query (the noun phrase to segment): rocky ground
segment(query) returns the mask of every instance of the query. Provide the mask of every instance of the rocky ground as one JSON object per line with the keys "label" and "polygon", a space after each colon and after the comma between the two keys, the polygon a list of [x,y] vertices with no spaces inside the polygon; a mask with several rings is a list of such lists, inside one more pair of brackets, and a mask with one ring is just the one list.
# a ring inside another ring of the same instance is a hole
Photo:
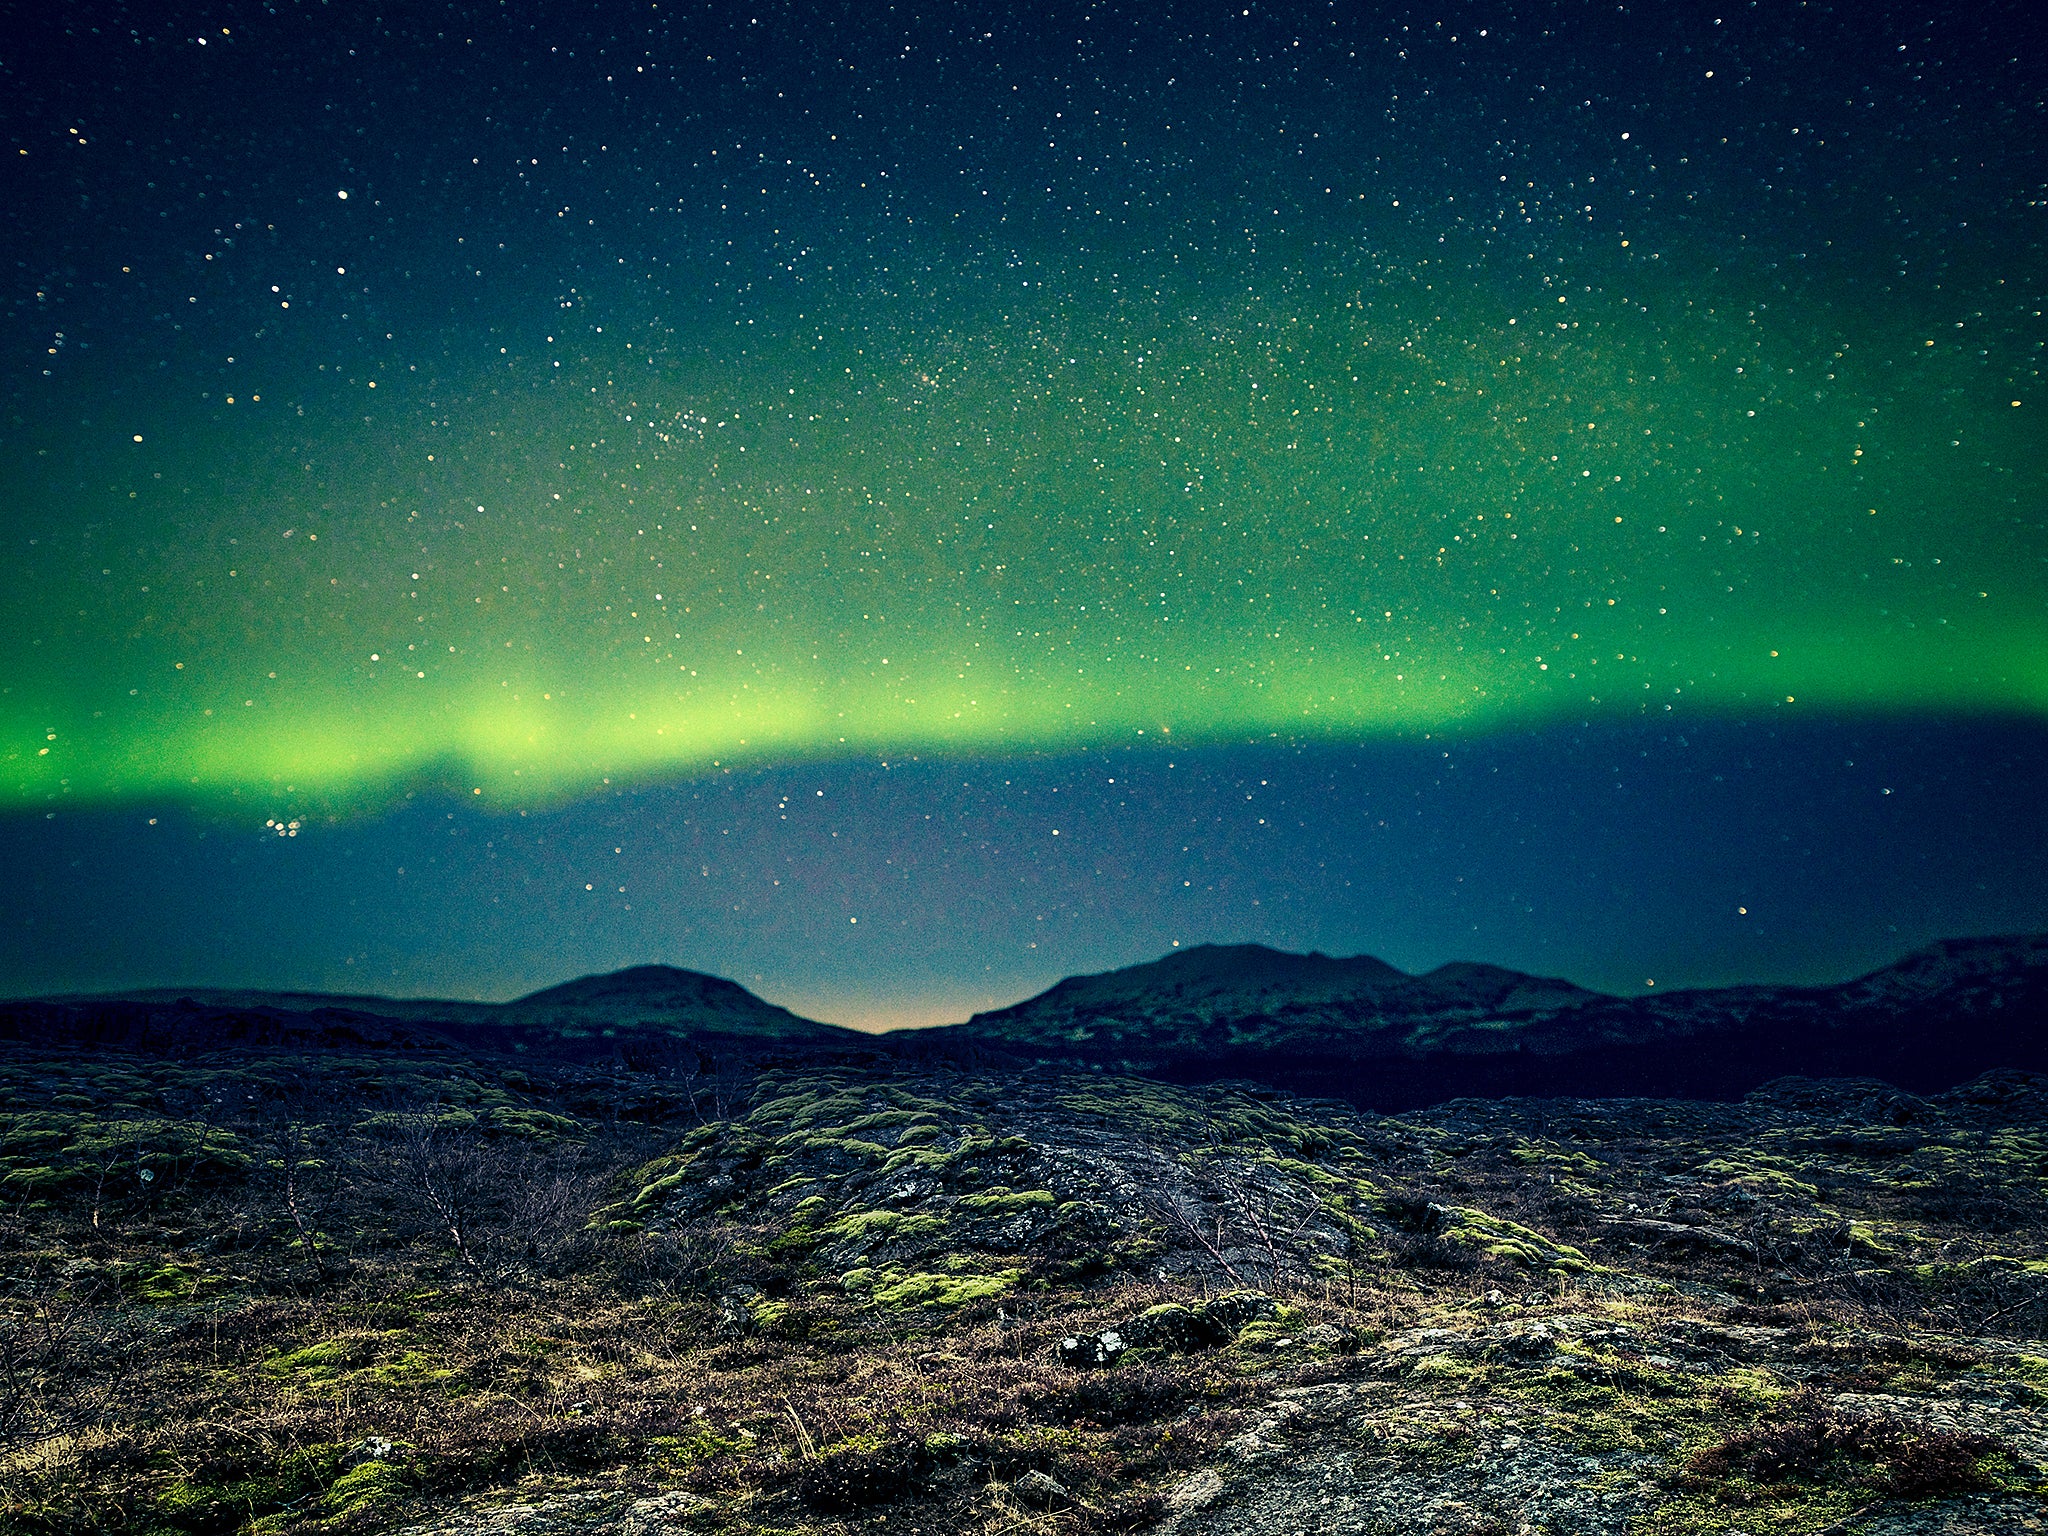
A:
{"label": "rocky ground", "polygon": [[2048,1527],[2048,1080],[2002,1073],[1932,1098],[1862,1082],[1781,1081],[1737,1104],[1580,1100],[1458,1101],[1393,1119],[1249,1088],[1180,1089],[1099,1075],[870,1068],[660,1071],[254,1054],[176,1062],[108,1054],[1,1058],[0,1530],[28,1532],[799,1533],[1592,1533],[1955,1533]]}

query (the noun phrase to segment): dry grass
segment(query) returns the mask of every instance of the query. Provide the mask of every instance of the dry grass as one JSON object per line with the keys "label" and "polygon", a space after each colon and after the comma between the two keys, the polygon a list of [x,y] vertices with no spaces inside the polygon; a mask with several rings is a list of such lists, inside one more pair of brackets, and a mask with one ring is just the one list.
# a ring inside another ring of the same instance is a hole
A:
{"label": "dry grass", "polygon": [[[1969,1370],[1970,1363],[1840,1344],[1844,1326],[2025,1332],[2048,1300],[2037,1224],[2042,1147],[1977,1128],[1912,1142],[1915,1177],[1782,1124],[1709,1106],[1660,1128],[1626,1112],[1532,1126],[1530,1106],[1468,1107],[1402,1123],[1299,1115],[1273,1100],[1132,1085],[715,1075],[715,1090],[640,1074],[371,1060],[51,1063],[3,1060],[0,1358],[0,1532],[268,1535],[377,1529],[456,1499],[565,1489],[684,1490],[714,1500],[703,1530],[1110,1533],[1156,1521],[1163,1491],[1212,1458],[1277,1384],[1355,1379],[1378,1366],[1349,1352],[1421,1324],[1476,1330],[1510,1302],[1527,1318],[1595,1312],[1649,1333],[1680,1328],[1701,1309],[1678,1285],[1714,1286],[1718,1319],[1787,1329],[1815,1386],[1877,1391],[1905,1370]],[[1981,1486],[1990,1449],[1966,1438],[1912,1437],[1787,1405],[1715,1405],[1632,1360],[1603,1356],[1595,1375],[1560,1387],[1510,1362],[1474,1363],[1416,1393],[1546,1392],[1585,1434],[1637,1434],[1621,1421],[1725,1426],[1688,1446],[1681,1476],[1754,1491],[1833,1482],[1900,1498]],[[1288,1304],[1285,1345],[1255,1329],[1236,1344],[1080,1376],[1055,1365],[1057,1343],[1249,1276]],[[1610,1223],[1633,1207],[1667,1224],[1734,1234],[1734,1250],[1644,1239]],[[1065,1166],[1160,1182],[1093,1201],[1039,1186]],[[1626,1273],[1585,1278],[1530,1257],[1532,1243]],[[951,1222],[920,1248],[902,1236],[935,1210]],[[1965,1166],[1981,1186],[1971,1202],[1954,1194]]]}

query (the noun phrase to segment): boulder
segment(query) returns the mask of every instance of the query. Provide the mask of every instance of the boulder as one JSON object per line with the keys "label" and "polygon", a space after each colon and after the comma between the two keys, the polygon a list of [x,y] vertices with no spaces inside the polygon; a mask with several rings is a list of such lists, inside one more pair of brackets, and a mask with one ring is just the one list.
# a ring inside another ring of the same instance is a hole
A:
{"label": "boulder", "polygon": [[1025,1473],[1011,1485],[1013,1494],[1022,1502],[1035,1507],[1049,1509],[1072,1502],[1072,1495],[1063,1485],[1043,1471],[1033,1470]]}
{"label": "boulder", "polygon": [[1090,1335],[1069,1336],[1061,1340],[1058,1351],[1061,1363],[1073,1369],[1091,1369],[1112,1366],[1128,1346],[1119,1331],[1113,1329]]}
{"label": "boulder", "polygon": [[1231,1343],[1247,1325],[1279,1318],[1279,1304],[1260,1292],[1232,1292],[1193,1307],[1172,1302],[1151,1308],[1115,1328],[1097,1334],[1070,1336],[1058,1346],[1061,1363],[1078,1370],[1110,1366],[1129,1348],[1148,1348],[1183,1354]]}

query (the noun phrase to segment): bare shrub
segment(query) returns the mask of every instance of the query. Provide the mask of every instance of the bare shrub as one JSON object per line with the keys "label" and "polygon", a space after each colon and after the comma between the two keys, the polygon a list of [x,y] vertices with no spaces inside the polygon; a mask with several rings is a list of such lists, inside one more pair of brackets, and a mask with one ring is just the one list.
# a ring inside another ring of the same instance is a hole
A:
{"label": "bare shrub", "polygon": [[579,1142],[499,1132],[459,1107],[414,1101],[385,1109],[366,1121],[353,1147],[356,1189],[381,1204],[397,1237],[443,1246],[468,1273],[480,1280],[503,1280],[517,1268],[546,1269],[582,1252],[592,1241],[585,1229],[616,1165]]}
{"label": "bare shrub", "polygon": [[850,1446],[833,1449],[803,1463],[792,1481],[793,1488],[808,1505],[825,1513],[850,1513],[896,1502],[921,1491],[935,1469],[936,1457],[919,1441],[896,1437],[871,1446]]}
{"label": "bare shrub", "polygon": [[66,1277],[38,1266],[14,1282],[0,1299],[0,1447],[9,1448],[73,1434],[97,1422],[119,1388],[144,1341],[122,1325],[112,1303],[118,1300],[107,1281],[83,1276]]}
{"label": "bare shrub", "polygon": [[1757,1490],[1797,1483],[1842,1482],[1905,1499],[1978,1491],[1995,1485],[1982,1464],[2003,1449],[1987,1437],[1922,1428],[1886,1418],[1846,1416],[1829,1410],[1820,1394],[1803,1391],[1788,1395],[1755,1425],[1694,1453],[1685,1461],[1681,1480],[1735,1503],[1751,1502]]}

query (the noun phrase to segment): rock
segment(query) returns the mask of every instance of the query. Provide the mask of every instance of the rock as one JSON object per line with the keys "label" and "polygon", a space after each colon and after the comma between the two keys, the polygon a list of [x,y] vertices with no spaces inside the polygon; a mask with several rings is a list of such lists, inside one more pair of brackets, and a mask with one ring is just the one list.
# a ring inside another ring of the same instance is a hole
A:
{"label": "rock", "polygon": [[1280,1307],[1269,1297],[1257,1292],[1237,1292],[1218,1297],[1193,1308],[1173,1302],[1149,1309],[1123,1325],[1120,1331],[1131,1347],[1158,1348],[1184,1353],[1228,1343],[1250,1323],[1277,1319]]}
{"label": "rock", "polygon": [[1034,1470],[1025,1473],[1011,1485],[1012,1492],[1019,1500],[1032,1506],[1047,1509],[1072,1502],[1071,1493],[1060,1483],[1042,1471]]}
{"label": "rock", "polygon": [[1177,1352],[1187,1352],[1216,1343],[1214,1324],[1187,1306],[1177,1303],[1168,1303],[1148,1310],[1131,1319],[1119,1331],[1134,1347],[1166,1349]]}
{"label": "rock", "polygon": [[1200,1311],[1202,1315],[1233,1337],[1252,1322],[1276,1320],[1279,1315],[1279,1305],[1271,1298],[1259,1292],[1241,1291],[1220,1296],[1204,1304]]}
{"label": "rock", "polygon": [[620,1514],[616,1528],[617,1536],[667,1536],[682,1529],[680,1522],[689,1516],[714,1508],[714,1501],[689,1492],[675,1491],[632,1501]]}
{"label": "rock", "polygon": [[430,1523],[407,1526],[398,1536],[678,1536],[687,1529],[682,1521],[714,1507],[713,1501],[696,1494],[677,1490],[622,1502],[619,1496],[602,1493],[573,1493],[557,1495],[538,1502],[495,1505],[476,1504],[444,1515]]}
{"label": "rock", "polygon": [[745,1337],[756,1331],[757,1323],[751,1304],[760,1294],[756,1288],[746,1285],[736,1285],[719,1296],[720,1315],[717,1327],[719,1332],[727,1336]]}
{"label": "rock", "polygon": [[1502,1353],[1512,1358],[1525,1361],[1542,1358],[1555,1352],[1556,1346],[1554,1338],[1549,1330],[1540,1326],[1522,1330],[1512,1330],[1498,1339],[1498,1346]]}
{"label": "rock", "polygon": [[1219,1497],[1224,1489],[1223,1479],[1217,1471],[1205,1468],[1180,1483],[1167,1495],[1167,1504],[1171,1510],[1184,1511],[1205,1508]]}
{"label": "rock", "polygon": [[1270,1297],[1258,1292],[1234,1292],[1193,1307],[1173,1302],[1154,1307],[1115,1328],[1095,1335],[1070,1336],[1058,1345],[1061,1362],[1078,1370],[1114,1364],[1116,1357],[1129,1348],[1146,1348],[1185,1353],[1229,1343],[1251,1322],[1277,1320],[1281,1309]]}
{"label": "rock", "polygon": [[1751,1257],[1756,1251],[1754,1245],[1741,1238],[1717,1228],[1632,1216],[1623,1218],[1608,1218],[1604,1223],[1607,1229],[1646,1241],[1678,1246],[1691,1246],[1718,1250]]}
{"label": "rock", "polygon": [[1061,1363],[1075,1369],[1094,1369],[1112,1365],[1128,1346],[1118,1330],[1106,1330],[1097,1334],[1070,1336],[1061,1340],[1058,1350]]}
{"label": "rock", "polygon": [[601,1494],[575,1493],[552,1497],[539,1503],[475,1504],[447,1513],[434,1521],[405,1527],[399,1536],[552,1536],[555,1532],[588,1531],[615,1506]]}

